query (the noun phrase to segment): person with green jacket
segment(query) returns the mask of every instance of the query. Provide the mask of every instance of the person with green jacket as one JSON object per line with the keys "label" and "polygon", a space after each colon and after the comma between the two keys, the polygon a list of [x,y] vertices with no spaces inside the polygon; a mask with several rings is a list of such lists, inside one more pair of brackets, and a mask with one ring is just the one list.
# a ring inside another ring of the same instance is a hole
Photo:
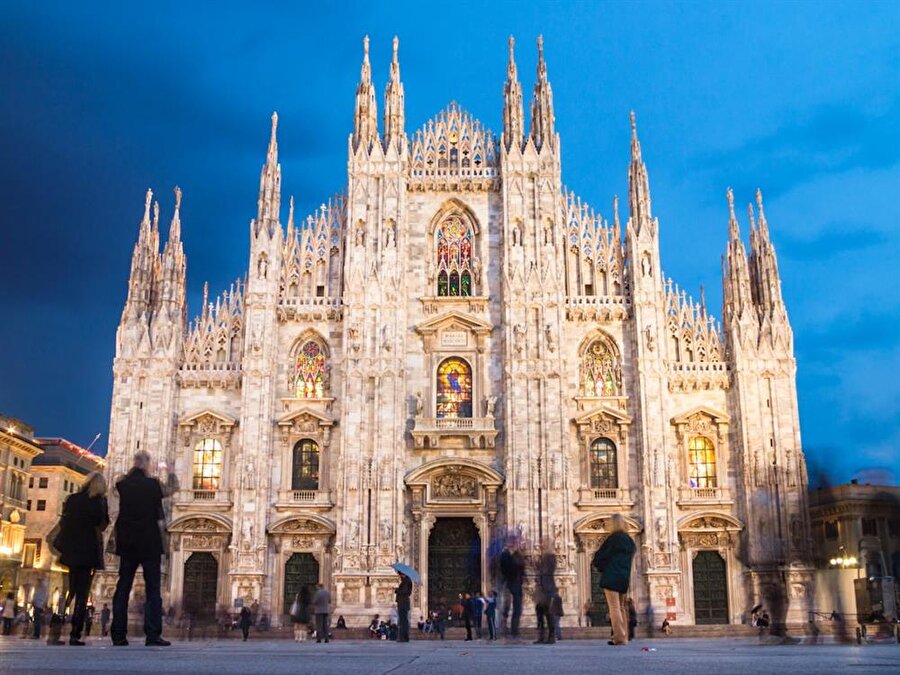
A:
{"label": "person with green jacket", "polygon": [[625,530],[625,521],[621,514],[614,514],[611,519],[611,533],[594,556],[593,564],[601,574],[599,585],[603,588],[609,609],[610,618],[612,625],[613,635],[608,645],[626,645],[628,641],[628,610],[626,605],[633,558],[636,550],[635,544]]}

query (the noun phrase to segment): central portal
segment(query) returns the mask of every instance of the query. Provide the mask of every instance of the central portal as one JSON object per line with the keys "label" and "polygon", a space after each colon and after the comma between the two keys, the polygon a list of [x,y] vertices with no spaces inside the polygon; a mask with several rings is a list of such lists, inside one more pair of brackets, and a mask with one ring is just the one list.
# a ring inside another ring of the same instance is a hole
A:
{"label": "central portal", "polygon": [[437,518],[428,538],[428,595],[429,609],[448,608],[456,604],[458,594],[468,592],[473,593],[481,588],[481,541],[479,532],[472,518],[451,517],[453,518]]}

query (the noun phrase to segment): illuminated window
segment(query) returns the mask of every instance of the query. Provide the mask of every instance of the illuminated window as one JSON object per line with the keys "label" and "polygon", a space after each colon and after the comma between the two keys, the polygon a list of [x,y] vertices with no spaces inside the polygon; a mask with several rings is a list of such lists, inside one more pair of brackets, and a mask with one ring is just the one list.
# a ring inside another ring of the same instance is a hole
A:
{"label": "illuminated window", "polygon": [[714,445],[709,439],[701,436],[695,436],[690,439],[689,446],[689,479],[691,488],[717,488],[716,463],[716,458]]}
{"label": "illuminated window", "polygon": [[217,440],[208,438],[200,441],[195,445],[193,459],[193,490],[215,490],[219,489],[223,463],[221,443]]}
{"label": "illuminated window", "polygon": [[310,439],[303,439],[296,443],[293,450],[292,477],[292,490],[317,490],[319,485],[319,445]]}
{"label": "illuminated window", "polygon": [[590,449],[590,484],[592,488],[618,488],[617,471],[617,452],[615,444],[607,438],[598,438],[592,442]]}
{"label": "illuminated window", "polygon": [[473,228],[462,216],[454,214],[447,217],[436,231],[437,272],[438,296],[470,296],[472,292],[472,262]]}
{"label": "illuminated window", "polygon": [[436,401],[436,418],[472,418],[472,373],[471,368],[467,362],[457,357],[451,357],[443,361],[439,366],[437,372]]}
{"label": "illuminated window", "polygon": [[620,394],[620,370],[617,358],[606,341],[598,339],[590,344],[582,357],[581,370],[582,392],[583,396],[594,397],[615,396]]}
{"label": "illuminated window", "polygon": [[321,345],[316,340],[308,340],[302,346],[297,356],[295,366],[295,394],[297,398],[321,398],[325,397],[326,361],[325,354]]}

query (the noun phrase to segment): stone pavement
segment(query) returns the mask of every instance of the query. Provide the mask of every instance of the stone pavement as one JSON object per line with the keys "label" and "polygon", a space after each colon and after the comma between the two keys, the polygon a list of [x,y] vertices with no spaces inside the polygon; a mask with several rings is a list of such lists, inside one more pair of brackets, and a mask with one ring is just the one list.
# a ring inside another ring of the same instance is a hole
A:
{"label": "stone pavement", "polygon": [[211,673],[217,675],[271,673],[301,673],[406,674],[451,675],[487,673],[497,674],[635,672],[674,675],[682,673],[789,673],[795,675],[866,670],[900,673],[900,644],[872,645],[843,644],[764,646],[751,639],[670,639],[638,640],[626,647],[611,647],[600,641],[564,641],[556,645],[542,645],[420,640],[405,644],[376,641],[334,641],[322,644],[275,640],[177,642],[168,648],[147,648],[138,639],[126,648],[113,648],[106,640],[91,639],[87,647],[49,647],[45,643],[15,638],[0,638],[0,673],[152,673],[156,675],[175,673]]}

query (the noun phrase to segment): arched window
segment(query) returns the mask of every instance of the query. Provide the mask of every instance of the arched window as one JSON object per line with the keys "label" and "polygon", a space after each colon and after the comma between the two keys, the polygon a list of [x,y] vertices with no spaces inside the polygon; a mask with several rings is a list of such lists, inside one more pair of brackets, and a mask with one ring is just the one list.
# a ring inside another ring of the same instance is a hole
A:
{"label": "arched window", "polygon": [[607,342],[602,339],[596,339],[586,349],[582,358],[581,369],[582,395],[590,397],[618,396],[621,390],[621,373],[617,358]]}
{"label": "arched window", "polygon": [[716,459],[715,448],[711,440],[702,436],[693,436],[689,442],[689,483],[691,488],[717,488]]}
{"label": "arched window", "polygon": [[618,488],[617,465],[617,450],[615,445],[609,438],[598,438],[591,443],[590,450],[590,484],[592,488]]}
{"label": "arched window", "polygon": [[206,438],[197,442],[194,448],[193,459],[193,479],[192,484],[194,490],[218,490],[222,473],[223,457],[222,448],[218,439]]}
{"label": "arched window", "polygon": [[294,373],[295,393],[296,398],[321,398],[325,397],[326,371],[326,359],[324,349],[316,340],[310,339],[305,342],[297,354]]}
{"label": "arched window", "polygon": [[319,459],[320,453],[318,444],[309,439],[302,439],[295,444],[293,451],[292,476],[292,490],[317,490],[319,485]]}
{"label": "arched window", "polygon": [[460,215],[452,214],[447,217],[436,230],[436,247],[438,279],[438,296],[447,297],[466,297],[472,295],[472,265],[473,229],[470,223]]}
{"label": "arched window", "polygon": [[436,418],[472,418],[472,369],[466,361],[458,357],[451,357],[444,360],[439,366],[437,372],[436,403]]}

